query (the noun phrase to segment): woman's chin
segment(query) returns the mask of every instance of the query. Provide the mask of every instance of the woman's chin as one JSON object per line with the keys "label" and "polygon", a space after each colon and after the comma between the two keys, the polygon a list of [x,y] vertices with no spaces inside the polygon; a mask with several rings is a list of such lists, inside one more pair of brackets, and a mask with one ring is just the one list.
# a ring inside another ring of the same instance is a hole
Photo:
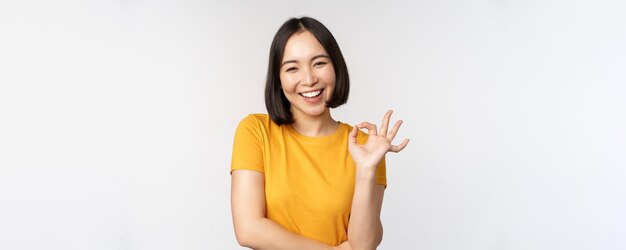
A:
{"label": "woman's chin", "polygon": [[[327,108],[324,104],[320,104],[322,105],[318,105],[305,107],[295,109],[294,110],[292,106],[292,114],[295,111],[301,115],[303,115],[311,117],[316,117],[324,115],[328,112],[328,106]],[[297,116],[299,115],[293,114]]]}
{"label": "woman's chin", "polygon": [[315,117],[320,116],[324,114],[325,114],[326,110],[325,106],[324,108],[319,108],[309,109],[304,112],[307,116]]}

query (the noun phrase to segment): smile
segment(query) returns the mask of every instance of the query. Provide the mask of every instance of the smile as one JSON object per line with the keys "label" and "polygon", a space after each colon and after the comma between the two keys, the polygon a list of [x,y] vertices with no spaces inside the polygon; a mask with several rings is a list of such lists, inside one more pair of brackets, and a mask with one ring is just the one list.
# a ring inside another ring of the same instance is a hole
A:
{"label": "smile", "polygon": [[311,98],[316,97],[320,95],[322,93],[323,89],[321,89],[317,90],[308,92],[303,92],[298,94],[300,95],[307,98]]}

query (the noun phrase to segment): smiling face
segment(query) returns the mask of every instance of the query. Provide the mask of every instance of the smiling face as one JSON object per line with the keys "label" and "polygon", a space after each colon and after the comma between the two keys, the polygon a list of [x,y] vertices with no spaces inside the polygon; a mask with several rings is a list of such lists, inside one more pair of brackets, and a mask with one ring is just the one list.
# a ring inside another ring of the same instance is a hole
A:
{"label": "smiling face", "polygon": [[280,79],[283,92],[286,97],[291,104],[291,111],[294,118],[305,116],[320,116],[328,112],[328,108],[325,103],[330,100],[332,96],[336,81],[336,77],[333,65],[329,55],[313,34],[306,30],[294,34],[288,39],[284,49],[284,53],[280,68]]}

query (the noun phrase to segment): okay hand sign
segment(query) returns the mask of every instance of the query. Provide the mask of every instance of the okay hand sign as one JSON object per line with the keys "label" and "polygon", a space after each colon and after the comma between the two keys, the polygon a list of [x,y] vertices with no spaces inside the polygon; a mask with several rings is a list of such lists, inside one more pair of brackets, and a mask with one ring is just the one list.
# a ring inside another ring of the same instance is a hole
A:
{"label": "okay hand sign", "polygon": [[[391,115],[393,111],[391,109],[385,113],[379,132],[375,125],[368,122],[363,122],[355,126],[349,135],[348,149],[353,159],[358,167],[375,170],[379,163],[387,152],[391,152],[398,153],[406,147],[410,139],[404,139],[402,143],[398,145],[393,145],[391,144],[397,133],[402,123],[402,120],[397,121],[391,130],[392,131],[388,131],[388,127]],[[367,142],[364,144],[357,144],[357,130],[363,128],[367,128],[369,136]]]}

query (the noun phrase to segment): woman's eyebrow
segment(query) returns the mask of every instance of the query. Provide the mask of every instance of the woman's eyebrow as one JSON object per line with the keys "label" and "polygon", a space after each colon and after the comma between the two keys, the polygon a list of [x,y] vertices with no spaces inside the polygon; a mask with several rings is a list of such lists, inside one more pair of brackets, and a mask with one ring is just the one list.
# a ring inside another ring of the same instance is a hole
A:
{"label": "woman's eyebrow", "polygon": [[281,67],[285,65],[285,64],[292,63],[297,63],[297,60],[286,60],[288,61],[284,61],[281,65]]}
{"label": "woman's eyebrow", "polygon": [[325,58],[330,59],[330,57],[328,55],[324,54],[320,54],[318,55],[317,55],[311,58],[311,62],[312,61],[319,58]]}

